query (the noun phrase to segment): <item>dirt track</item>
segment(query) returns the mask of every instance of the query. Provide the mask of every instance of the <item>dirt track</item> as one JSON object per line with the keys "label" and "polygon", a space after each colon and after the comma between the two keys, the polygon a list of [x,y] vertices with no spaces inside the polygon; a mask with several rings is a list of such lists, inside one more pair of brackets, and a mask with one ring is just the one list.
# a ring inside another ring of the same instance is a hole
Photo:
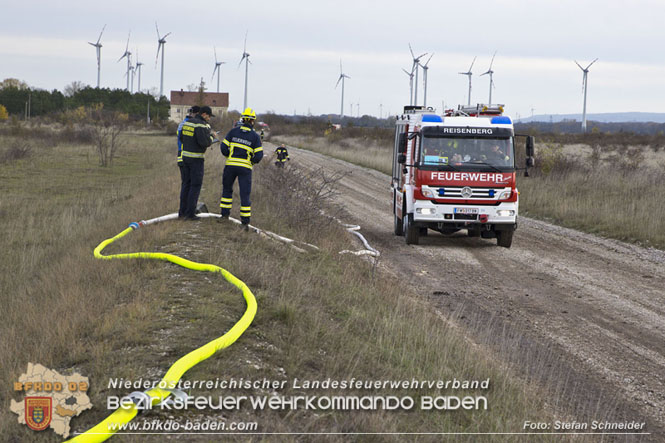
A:
{"label": "dirt track", "polygon": [[448,316],[452,313],[473,340],[485,346],[520,375],[541,385],[553,409],[578,422],[597,420],[647,422],[645,429],[652,436],[622,436],[620,441],[665,441],[665,253],[601,238],[522,217],[511,249],[499,248],[494,240],[467,237],[465,231],[447,237],[433,231],[416,246],[406,246],[403,237],[393,236],[389,176],[314,153],[289,147],[295,165],[349,173],[339,185],[340,201],[374,247],[381,251],[381,266],[388,272],[404,275],[433,308]]}

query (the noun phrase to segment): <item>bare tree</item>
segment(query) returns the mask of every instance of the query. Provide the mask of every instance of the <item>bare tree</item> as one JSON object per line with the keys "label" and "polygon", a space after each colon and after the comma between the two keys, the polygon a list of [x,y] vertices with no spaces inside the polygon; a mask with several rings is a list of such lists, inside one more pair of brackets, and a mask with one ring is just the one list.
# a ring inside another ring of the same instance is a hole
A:
{"label": "bare tree", "polygon": [[26,83],[20,80],[13,78],[7,78],[0,82],[0,89],[10,88],[14,88],[22,90],[28,89],[29,87]]}
{"label": "bare tree", "polygon": [[200,83],[200,84],[197,90],[198,94],[197,95],[197,103],[195,103],[199,106],[204,106],[205,104],[205,92],[207,88],[205,87],[205,83],[202,77]]}
{"label": "bare tree", "polygon": [[120,112],[103,110],[103,104],[98,104],[89,110],[89,121],[91,124],[91,129],[100,161],[100,166],[104,167],[111,166],[118,149],[123,145],[120,136],[125,129],[128,121],[128,115]]}
{"label": "bare tree", "polygon": [[87,85],[80,81],[74,81],[69,84],[65,86],[63,94],[67,97],[71,97],[86,87]]}

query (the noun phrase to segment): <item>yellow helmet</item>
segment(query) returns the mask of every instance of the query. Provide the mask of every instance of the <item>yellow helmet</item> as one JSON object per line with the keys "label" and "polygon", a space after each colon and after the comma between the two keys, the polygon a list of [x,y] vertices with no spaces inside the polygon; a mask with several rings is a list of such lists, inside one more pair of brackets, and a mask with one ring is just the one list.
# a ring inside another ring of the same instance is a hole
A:
{"label": "yellow helmet", "polygon": [[248,107],[243,112],[241,116],[243,120],[255,120],[256,118],[256,114],[254,110]]}

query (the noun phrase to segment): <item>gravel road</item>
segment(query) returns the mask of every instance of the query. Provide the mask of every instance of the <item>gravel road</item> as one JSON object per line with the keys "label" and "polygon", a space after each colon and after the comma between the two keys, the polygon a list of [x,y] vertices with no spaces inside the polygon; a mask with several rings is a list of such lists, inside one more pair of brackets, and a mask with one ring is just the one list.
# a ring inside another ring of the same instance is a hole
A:
{"label": "gravel road", "polygon": [[387,175],[308,151],[289,147],[293,166],[321,167],[330,172],[346,171],[348,175],[340,182],[338,199],[372,245],[381,251],[381,267],[387,272],[404,276],[433,309],[454,320],[474,342],[483,347],[515,374],[538,385],[556,413],[578,422],[597,420],[645,422],[650,436],[621,436],[620,441],[665,441],[665,253],[598,237],[520,216],[511,249],[497,247],[494,240],[467,237],[465,230],[448,237],[432,231],[415,246],[406,245],[403,238],[393,235],[393,217],[391,211],[390,180]]}

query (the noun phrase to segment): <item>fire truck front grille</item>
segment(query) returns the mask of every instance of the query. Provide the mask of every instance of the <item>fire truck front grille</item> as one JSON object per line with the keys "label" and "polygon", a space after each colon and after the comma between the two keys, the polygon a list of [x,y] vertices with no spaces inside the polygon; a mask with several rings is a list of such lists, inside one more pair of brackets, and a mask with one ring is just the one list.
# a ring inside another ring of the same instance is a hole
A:
{"label": "fire truck front grille", "polygon": [[438,188],[438,196],[445,198],[474,199],[482,199],[486,200],[491,199],[497,199],[499,194],[505,188],[471,188],[471,195],[467,197],[463,195],[462,191],[465,187],[454,187],[446,187]]}

